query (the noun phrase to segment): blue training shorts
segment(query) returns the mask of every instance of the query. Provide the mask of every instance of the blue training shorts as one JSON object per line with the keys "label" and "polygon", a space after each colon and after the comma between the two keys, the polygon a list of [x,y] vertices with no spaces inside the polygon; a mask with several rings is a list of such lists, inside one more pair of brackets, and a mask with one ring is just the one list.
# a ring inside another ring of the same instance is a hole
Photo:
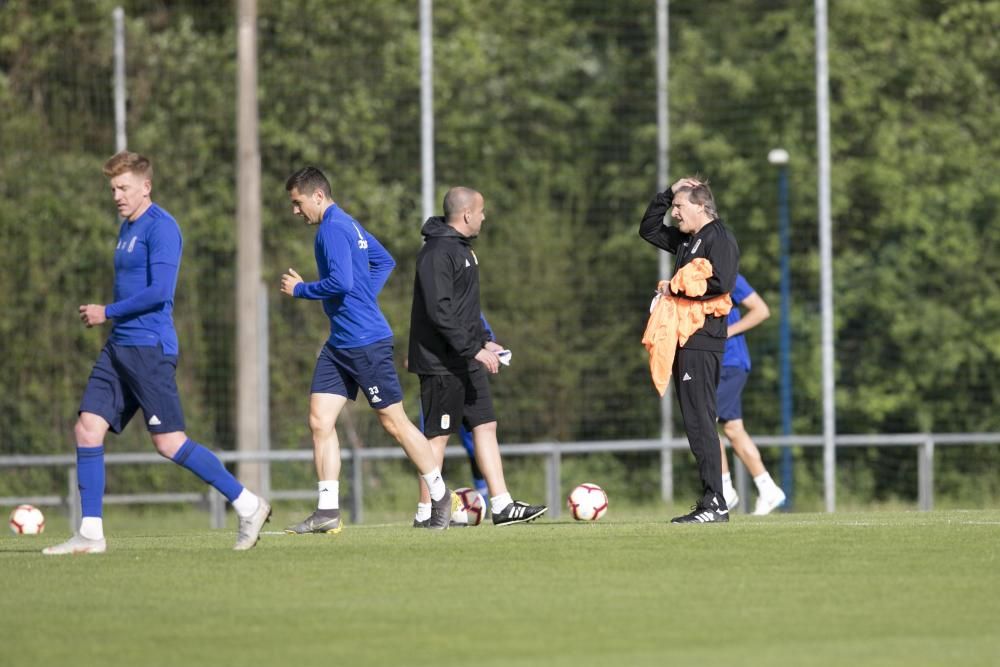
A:
{"label": "blue training shorts", "polygon": [[393,360],[393,342],[391,337],[365,346],[354,348],[335,348],[327,343],[321,351],[317,360],[311,386],[311,393],[325,393],[343,396],[355,401],[359,386],[363,387],[369,403],[374,409],[381,409],[402,401],[403,394]]}
{"label": "blue training shorts", "polygon": [[185,422],[175,378],[177,356],[164,354],[161,346],[125,346],[108,342],[100,353],[91,373],[78,412],[89,412],[106,419],[113,433],[120,433],[127,425],[140,406],[143,411],[147,430],[151,433],[168,433],[185,430]]}
{"label": "blue training shorts", "polygon": [[722,366],[719,383],[717,389],[717,413],[719,422],[724,422],[742,419],[742,411],[741,396],[748,377],[749,373],[741,367],[731,366]]}

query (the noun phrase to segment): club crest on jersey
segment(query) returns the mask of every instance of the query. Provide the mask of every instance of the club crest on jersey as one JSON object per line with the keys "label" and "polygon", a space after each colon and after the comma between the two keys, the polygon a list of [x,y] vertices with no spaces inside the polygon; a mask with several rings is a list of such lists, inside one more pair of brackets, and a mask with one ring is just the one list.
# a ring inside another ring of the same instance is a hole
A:
{"label": "club crest on jersey", "polygon": [[130,253],[133,252],[137,240],[137,236],[133,236],[130,242],[128,242],[124,239],[119,239],[119,240],[116,246],[116,250],[125,250]]}

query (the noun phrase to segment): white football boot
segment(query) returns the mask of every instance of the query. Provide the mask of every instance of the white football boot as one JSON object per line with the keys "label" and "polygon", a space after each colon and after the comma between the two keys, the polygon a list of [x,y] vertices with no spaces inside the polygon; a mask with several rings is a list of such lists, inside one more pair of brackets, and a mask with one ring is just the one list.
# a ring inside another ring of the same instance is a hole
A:
{"label": "white football boot", "polygon": [[95,540],[84,537],[80,534],[76,534],[65,542],[45,548],[41,552],[46,555],[67,555],[104,553],[106,550],[106,539],[101,539]]}
{"label": "white football boot", "polygon": [[752,515],[760,516],[767,515],[786,501],[786,494],[777,486],[773,486],[770,490],[759,495]]}

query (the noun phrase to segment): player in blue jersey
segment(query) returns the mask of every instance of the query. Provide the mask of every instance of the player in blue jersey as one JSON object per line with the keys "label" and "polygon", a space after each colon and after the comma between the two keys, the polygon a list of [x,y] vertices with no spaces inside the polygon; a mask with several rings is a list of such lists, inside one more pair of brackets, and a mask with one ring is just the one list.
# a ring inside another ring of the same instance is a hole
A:
{"label": "player in blue jersey", "polygon": [[114,254],[114,302],[108,305],[90,304],[79,306],[80,319],[89,328],[112,320],[111,334],[94,365],[82,399],[75,428],[78,480],[83,518],[78,532],[69,541],[42,550],[47,555],[102,553],[107,549],[101,512],[105,487],[104,441],[108,431],[120,433],[140,407],[156,450],[213,486],[231,502],[240,518],[235,550],[248,550],[256,545],[262,527],[272,513],[269,503],[246,489],[228,472],[215,454],[189,438],[184,431],[185,423],[175,379],[179,348],[172,317],[173,300],[182,253],[182,235],[175,219],[151,200],[153,170],[150,160],[136,153],[123,151],[111,157],[103,166],[122,222]]}
{"label": "player in blue jersey", "polygon": [[[730,312],[727,323],[727,338],[717,392],[718,419],[737,456],[743,461],[752,477],[759,493],[753,514],[764,516],[785,502],[785,494],[774,482],[763,463],[758,449],[745,428],[742,416],[741,397],[751,366],[748,348],[743,334],[769,317],[770,311],[765,301],[750,285],[742,275],[738,274],[731,295],[734,307]],[[729,509],[734,509],[739,504],[739,497],[733,486],[727,458],[722,441],[722,477],[724,498]],[[745,309],[745,315],[740,313],[741,308]]]}
{"label": "player in blue jersey", "polygon": [[355,400],[359,386],[387,432],[400,443],[430,489],[432,504],[431,528],[447,529],[457,499],[447,488],[428,441],[407,416],[402,405],[403,395],[393,360],[393,335],[376,299],[396,263],[380,242],[334,202],[328,178],[316,167],[305,167],[292,174],[285,183],[294,214],[304,219],[307,225],[318,225],[314,247],[319,279],[308,283],[291,267],[281,278],[281,291],[289,296],[320,301],[330,321],[330,335],[316,362],[311,388],[309,423],[312,433],[319,494],[317,509],[302,522],[285,528],[289,534],[336,533],[342,529],[339,502],[340,447],[335,423],[347,400]]}

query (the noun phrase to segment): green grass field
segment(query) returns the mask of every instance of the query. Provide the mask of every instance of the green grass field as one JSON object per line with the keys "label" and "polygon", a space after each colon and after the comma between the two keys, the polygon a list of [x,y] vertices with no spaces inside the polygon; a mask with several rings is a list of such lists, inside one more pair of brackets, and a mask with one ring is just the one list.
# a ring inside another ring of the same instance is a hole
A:
{"label": "green grass field", "polygon": [[40,538],[0,536],[0,564],[5,579],[0,600],[0,666],[21,666],[426,665],[430,666],[605,665],[928,665],[998,665],[1000,656],[1000,511],[894,512],[825,515],[793,514],[759,518],[738,516],[728,525],[669,526],[667,510],[613,514],[596,524],[576,524],[566,518],[500,529],[488,526],[433,533],[398,524],[349,526],[338,536],[285,536],[275,532],[299,514],[279,507],[258,548],[246,553],[231,552],[233,532],[204,529],[205,515],[186,514],[184,520],[109,520],[109,552],[103,556],[43,557],[37,550],[65,536],[61,518]]}

